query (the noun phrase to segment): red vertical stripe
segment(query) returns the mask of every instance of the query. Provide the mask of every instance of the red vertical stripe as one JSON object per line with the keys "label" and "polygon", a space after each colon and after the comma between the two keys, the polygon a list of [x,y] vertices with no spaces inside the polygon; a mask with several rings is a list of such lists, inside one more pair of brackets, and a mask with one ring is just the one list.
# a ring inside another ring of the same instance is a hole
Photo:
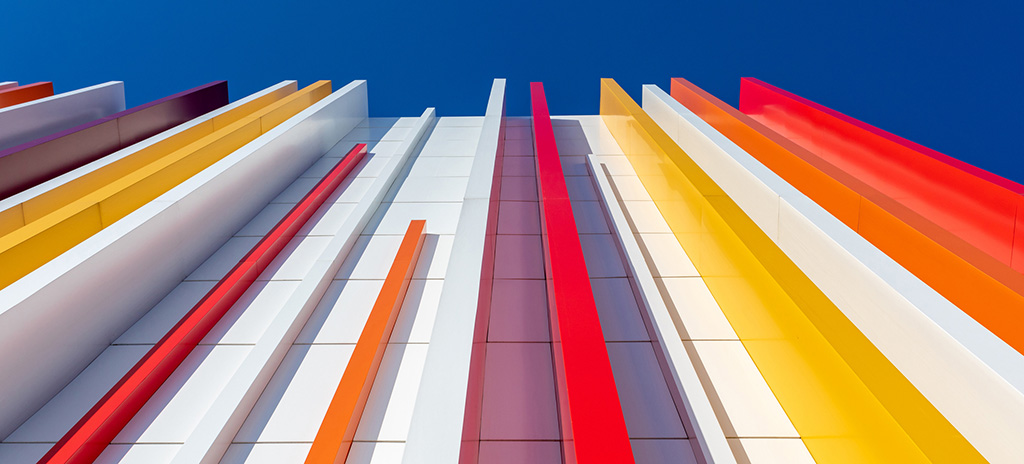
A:
{"label": "red vertical stripe", "polygon": [[223,278],[59,441],[48,452],[38,463],[90,463],[98,457],[110,442],[133,417],[249,287],[296,233],[337,188],[366,154],[366,144],[357,144],[245,257]]}
{"label": "red vertical stripe", "polygon": [[564,455],[566,463],[617,464],[634,462],[628,435],[604,339],[560,161],[542,83],[531,83],[532,112],[539,196],[541,203],[541,220],[548,291],[550,325],[552,337]]}

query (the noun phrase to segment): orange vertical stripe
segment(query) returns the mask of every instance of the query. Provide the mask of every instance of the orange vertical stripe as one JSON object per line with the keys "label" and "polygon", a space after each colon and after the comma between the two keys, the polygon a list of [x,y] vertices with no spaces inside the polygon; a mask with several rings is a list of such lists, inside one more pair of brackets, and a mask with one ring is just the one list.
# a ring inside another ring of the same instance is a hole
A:
{"label": "orange vertical stripe", "polygon": [[394,261],[362,332],[306,459],[306,464],[323,464],[344,463],[347,458],[357,427],[408,288],[423,241],[425,220],[412,220],[407,230]]}

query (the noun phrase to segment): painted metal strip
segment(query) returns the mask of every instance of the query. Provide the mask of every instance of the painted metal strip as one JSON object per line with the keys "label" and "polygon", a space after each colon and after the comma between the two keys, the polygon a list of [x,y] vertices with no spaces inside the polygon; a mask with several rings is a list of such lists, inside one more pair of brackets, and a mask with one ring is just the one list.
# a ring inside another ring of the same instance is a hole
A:
{"label": "painted metal strip", "polygon": [[871,186],[832,165],[686,81],[677,78],[672,80],[672,96],[766,166],[843,222],[1018,351],[1024,353],[1024,310],[1024,276]]}
{"label": "painted metal strip", "polygon": [[124,83],[119,81],[112,81],[59,94],[6,108],[0,109],[0,150],[4,150],[39,138],[125,110]]}
{"label": "painted metal strip", "polygon": [[[79,373],[117,337],[163,298],[299,176],[367,118],[366,81],[354,81],[200,172],[124,218],[0,292],[0,360],[0,369],[9,374],[0,379],[0,435],[7,435],[42,406]],[[228,106],[233,109],[270,96],[277,99],[296,91],[295,81],[285,81]],[[228,111],[218,110],[201,118],[208,122]],[[52,321],[76,321],[72,324],[56,325]]]}
{"label": "painted metal strip", "polygon": [[473,464],[478,463],[483,402],[484,372],[492,295],[497,230],[504,151],[504,129],[505,119],[503,113],[498,130],[486,215],[486,223],[480,269],[479,287],[472,338],[472,344],[466,393],[465,414],[462,426],[462,444],[459,456],[459,464]]}
{"label": "painted metal strip", "polygon": [[[897,136],[756,79],[744,78],[741,82],[739,110],[828,163],[833,169],[847,173],[1008,266],[1014,253],[1014,231],[1024,226],[1017,222],[1017,213],[1024,191],[1024,186],[936,151]],[[1024,271],[1024,263],[1019,263],[1017,270]]]}
{"label": "painted metal strip", "polygon": [[[901,375],[820,289],[797,267],[741,208],[611,79],[602,81],[601,113],[607,125],[625,153],[678,240],[686,251],[764,378],[779,401],[814,458],[822,462],[868,462],[875,461],[930,462],[932,456],[926,455],[880,400],[872,389],[860,375],[898,379]],[[967,463],[981,458],[968,444],[958,448]]]}
{"label": "painted metal strip", "polygon": [[11,88],[4,90],[0,90],[0,108],[4,108],[16,105],[51,96],[54,94],[52,82],[40,82]]}
{"label": "painted metal strip", "polygon": [[319,81],[302,90],[270,104],[261,110],[160,158],[138,167],[128,174],[73,201],[69,204],[37,219],[26,217],[26,225],[0,238],[0,287],[5,287],[177,185],[268,131],[281,122],[330,94],[330,81]]}
{"label": "painted metal strip", "polygon": [[705,463],[726,464],[737,461],[726,439],[725,433],[712,406],[707,393],[687,352],[653,276],[635,235],[639,233],[627,213],[612,176],[605,165],[599,162],[595,155],[587,155],[588,166],[600,189],[605,207],[610,216],[614,232],[620,243],[627,258],[625,262],[636,281],[641,298],[642,310],[648,312],[644,320],[649,320],[654,329],[650,331],[655,345],[669,362],[666,376],[671,384],[679,393],[685,407],[683,412],[691,425],[701,454]]}
{"label": "painted metal strip", "polygon": [[365,324],[305,461],[308,464],[332,464],[346,461],[360,420],[406,294],[424,239],[424,220],[412,220],[377,298]]}
{"label": "painted metal strip", "polygon": [[172,95],[96,120],[0,151],[0,198],[7,197],[72,170],[137,142],[223,106],[228,103],[227,81],[216,81]]}
{"label": "painted metal strip", "polygon": [[549,305],[549,316],[553,347],[564,456],[567,463],[634,463],[632,451],[604,339],[559,157],[542,83],[535,82],[530,85],[538,190],[541,206],[541,221]]}
{"label": "painted metal strip", "polygon": [[18,83],[15,81],[2,81],[4,82],[0,82],[0,90],[4,90],[13,88],[18,86]]}
{"label": "painted metal strip", "polygon": [[462,206],[440,300],[417,397],[423,399],[416,402],[402,460],[402,464],[430,464],[459,462],[467,404],[474,331],[478,306],[481,298],[488,298],[481,293],[482,268],[465,263],[482,263],[486,256],[485,245],[490,203],[495,197],[493,179],[497,155],[503,148],[502,141],[505,120],[505,79],[495,79],[492,84],[480,137],[478,141],[467,189]]}
{"label": "painted metal strip", "polygon": [[[428,108],[396,150],[384,169],[385,173],[375,179],[368,192],[358,203],[285,304],[235,372],[231,379],[181,447],[171,462],[175,464],[211,464],[220,462],[236,434],[276,371],[340,268],[359,236],[397,178],[401,169],[424,139],[424,135],[436,120],[435,109]],[[365,90],[365,80],[359,84]]]}
{"label": "painted metal strip", "polygon": [[[912,385],[869,364],[859,366],[859,375],[921,447],[933,456],[958,456],[964,444],[956,435],[961,434],[988,459],[998,461],[1000,456],[1019,455],[1023,451],[1010,436],[1024,434],[1024,396],[1012,386],[1024,386],[1024,357],[992,334],[875,247],[657,87],[644,86],[644,109],[721,188],[722,188],[807,276],[820,288]],[[871,359],[861,356],[847,356],[847,359]],[[961,374],[953,377],[946,374],[951,370]]]}
{"label": "painted metal strip", "polygon": [[366,154],[366,144],[358,144],[290,210],[288,214],[265,236],[178,323],[41,459],[39,463],[87,463],[93,461],[132,418],[258,277],[268,264],[272,261],[363,158]]}

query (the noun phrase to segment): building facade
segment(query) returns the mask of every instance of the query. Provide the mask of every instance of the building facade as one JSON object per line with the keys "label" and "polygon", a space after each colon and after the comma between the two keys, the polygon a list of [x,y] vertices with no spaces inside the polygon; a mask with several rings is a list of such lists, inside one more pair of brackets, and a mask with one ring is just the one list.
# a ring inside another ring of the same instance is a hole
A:
{"label": "building facade", "polygon": [[530,85],[531,116],[507,116],[504,79],[496,79],[481,116],[438,117],[432,107],[413,117],[370,117],[365,80],[334,89],[328,80],[302,87],[288,80],[231,103],[225,82],[214,82],[127,110],[120,81],[54,95],[51,84],[0,83],[0,373],[0,462],[499,464],[596,463],[1019,462],[1024,443],[1024,187],[755,79],[743,79],[738,110],[680,78],[668,90],[645,85],[638,103],[611,79],[602,80],[599,115],[552,116],[542,83]]}

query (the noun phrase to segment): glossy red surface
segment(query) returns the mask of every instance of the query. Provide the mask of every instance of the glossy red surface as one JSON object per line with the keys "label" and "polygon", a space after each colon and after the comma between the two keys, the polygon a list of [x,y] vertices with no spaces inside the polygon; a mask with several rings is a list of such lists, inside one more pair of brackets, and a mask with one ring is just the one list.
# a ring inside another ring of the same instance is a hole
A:
{"label": "glossy red surface", "polygon": [[360,162],[367,152],[366,144],[357,144],[262,240],[223,278],[66,434],[49,451],[39,463],[90,463],[98,457],[110,442],[144,405],[256,279],[259,275]]}
{"label": "glossy red surface", "polygon": [[568,194],[542,83],[531,83],[532,117],[546,269],[550,318],[564,458],[566,463],[633,463],[634,459],[597,311],[590,280]]}
{"label": "glossy red surface", "polygon": [[[1005,264],[1013,262],[1014,250],[1021,248],[1024,244],[1015,243],[1015,232],[1024,226],[1017,218],[1024,186],[887,132],[756,79],[745,78],[741,81],[740,110],[828,162],[881,192]],[[1024,268],[1018,250],[1017,270]]]}

